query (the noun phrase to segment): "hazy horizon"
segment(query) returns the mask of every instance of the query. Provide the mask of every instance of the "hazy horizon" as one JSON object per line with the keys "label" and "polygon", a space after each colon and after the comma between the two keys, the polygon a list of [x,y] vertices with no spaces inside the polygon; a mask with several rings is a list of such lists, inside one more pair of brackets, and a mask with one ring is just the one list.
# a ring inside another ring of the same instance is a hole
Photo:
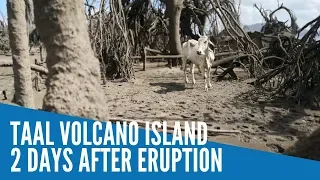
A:
{"label": "hazy horizon", "polygon": [[[320,1],[316,0],[308,0],[308,4],[303,1],[293,0],[283,0],[278,2],[278,0],[268,0],[270,1],[260,0],[235,0],[236,4],[239,4],[239,1],[241,2],[240,9],[240,21],[242,25],[253,25],[259,23],[264,23],[263,19],[259,12],[253,5],[255,3],[260,7],[261,4],[264,9],[274,10],[278,7],[278,3],[282,3],[288,8],[292,10],[297,18],[297,23],[299,27],[301,27],[313,19],[320,15],[319,11],[318,11],[317,7],[320,7]],[[283,9],[275,14],[279,20],[284,21],[288,21],[290,24],[290,20],[288,15]],[[0,10],[3,15],[7,17],[6,10],[6,0],[0,0]]]}

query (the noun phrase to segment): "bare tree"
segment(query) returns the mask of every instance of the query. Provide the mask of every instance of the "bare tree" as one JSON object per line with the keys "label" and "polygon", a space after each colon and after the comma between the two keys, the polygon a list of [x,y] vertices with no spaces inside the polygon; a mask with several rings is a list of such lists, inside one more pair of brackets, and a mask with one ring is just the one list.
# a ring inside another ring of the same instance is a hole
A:
{"label": "bare tree", "polygon": [[47,63],[49,74],[46,82],[47,90],[43,103],[43,109],[49,111],[101,120],[107,120],[106,102],[103,95],[102,88],[100,84],[100,72],[98,59],[94,57],[94,54],[90,44],[87,28],[83,1],[75,0],[34,0],[35,23],[41,37],[42,42],[47,50]]}
{"label": "bare tree", "polygon": [[32,85],[31,74],[30,62],[28,59],[28,39],[27,32],[26,9],[26,5],[24,0],[7,0],[8,25],[10,45],[12,54],[14,78],[14,88],[15,90],[14,101],[19,105],[31,108],[35,107],[34,106],[34,102]]}
{"label": "bare tree", "polygon": [[[167,0],[166,3],[166,15],[168,16],[169,20],[169,49],[171,54],[181,54],[182,49],[181,49],[180,30],[180,20],[181,12],[183,8],[183,0]],[[177,65],[177,61],[175,59],[172,63],[173,67]]]}

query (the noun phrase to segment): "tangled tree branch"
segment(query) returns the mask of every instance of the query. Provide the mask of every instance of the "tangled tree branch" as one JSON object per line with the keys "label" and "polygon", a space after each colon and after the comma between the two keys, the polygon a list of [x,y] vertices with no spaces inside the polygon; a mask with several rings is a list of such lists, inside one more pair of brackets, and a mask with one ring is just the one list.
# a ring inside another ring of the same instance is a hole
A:
{"label": "tangled tree branch", "polygon": [[[316,102],[318,104],[317,100],[320,95],[320,61],[319,57],[320,53],[320,41],[316,41],[315,38],[320,27],[320,15],[317,18],[307,23],[302,29],[304,29],[308,26],[311,26],[310,30],[300,39],[293,39],[291,43],[285,47],[284,47],[279,35],[278,39],[278,43],[280,46],[283,53],[277,55],[281,57],[275,57],[272,59],[281,59],[283,63],[278,67],[265,74],[257,79],[256,85],[262,85],[267,82],[276,81],[277,84],[274,88],[276,96],[278,94],[292,98],[299,103],[305,99],[308,103]],[[301,29],[297,31],[297,32],[301,32]]]}
{"label": "tangled tree branch", "polygon": [[251,54],[250,58],[250,70],[251,74],[257,76],[263,72],[263,71],[260,60],[263,56],[258,47],[252,40],[245,31],[244,31],[239,22],[239,16],[236,11],[234,7],[234,3],[228,0],[221,1],[219,0],[210,0],[212,8],[217,15],[220,19],[224,27],[224,29],[231,38],[236,42],[237,42],[237,46],[245,53],[247,54]]}
{"label": "tangled tree branch", "polygon": [[[296,18],[293,12],[282,4],[276,9],[274,11],[266,10],[265,10],[261,7],[259,8],[255,3],[254,6],[260,13],[264,19],[265,20],[265,24],[260,31],[266,34],[270,34],[279,33],[285,31],[289,32],[293,34],[296,34],[298,30],[298,26],[296,22],[297,19]],[[278,21],[277,17],[273,15],[277,12],[281,10],[285,10],[288,14],[290,18],[291,22],[291,24],[288,28],[285,24],[287,22]],[[267,11],[271,13],[268,15]]]}
{"label": "tangled tree branch", "polygon": [[[125,13],[121,2],[116,0],[102,0],[100,3],[100,7],[99,12],[91,16],[89,22],[89,30],[93,48],[97,56],[100,60],[102,68],[102,72],[107,72],[106,76],[116,78],[121,78],[130,79],[134,77],[133,68],[133,64],[130,58],[132,52],[132,48],[133,40],[127,25]],[[106,7],[107,2],[110,6]]]}

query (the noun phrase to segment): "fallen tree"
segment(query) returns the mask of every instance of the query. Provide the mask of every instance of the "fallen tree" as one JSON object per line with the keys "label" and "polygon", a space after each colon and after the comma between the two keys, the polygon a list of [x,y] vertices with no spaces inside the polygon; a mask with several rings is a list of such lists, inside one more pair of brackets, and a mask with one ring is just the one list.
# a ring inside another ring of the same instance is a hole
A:
{"label": "fallen tree", "polygon": [[[40,73],[47,75],[48,71],[47,69],[41,66],[35,64],[31,64],[31,70],[33,70]],[[1,62],[0,63],[0,67],[11,67],[13,63],[11,62],[13,61],[3,61]]]}
{"label": "fallen tree", "polygon": [[287,97],[292,98],[299,104],[303,101],[308,104],[315,102],[319,108],[319,104],[318,99],[320,95],[320,62],[319,64],[320,56],[320,41],[315,40],[318,31],[320,26],[320,16],[319,16],[308,23],[297,32],[300,32],[309,26],[311,27],[305,35],[300,39],[295,39],[286,48],[279,38],[280,48],[279,48],[282,52],[282,56],[271,56],[263,58],[265,59],[277,59],[278,61],[282,61],[281,65],[273,69],[267,73],[261,76],[256,80],[255,84],[259,87],[261,87],[268,82],[272,81],[276,81],[277,86],[273,90],[275,91],[273,95],[278,95]]}

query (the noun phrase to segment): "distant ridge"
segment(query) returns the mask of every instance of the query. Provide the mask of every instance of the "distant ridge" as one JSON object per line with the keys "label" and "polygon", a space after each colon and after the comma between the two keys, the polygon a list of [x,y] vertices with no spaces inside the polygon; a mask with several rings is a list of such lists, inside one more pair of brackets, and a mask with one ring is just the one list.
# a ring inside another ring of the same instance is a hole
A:
{"label": "distant ridge", "polygon": [[246,25],[243,27],[246,32],[253,32],[258,31],[256,32],[261,32],[261,28],[263,27],[264,23],[257,23],[250,25]]}
{"label": "distant ridge", "polygon": [[[244,25],[243,27],[246,33],[247,32],[253,32],[258,31],[256,32],[261,32],[261,28],[263,27],[264,23],[256,23],[254,24],[248,25]],[[305,30],[300,33],[300,37],[302,37],[309,31]],[[320,40],[320,36],[317,36],[317,40]]]}

